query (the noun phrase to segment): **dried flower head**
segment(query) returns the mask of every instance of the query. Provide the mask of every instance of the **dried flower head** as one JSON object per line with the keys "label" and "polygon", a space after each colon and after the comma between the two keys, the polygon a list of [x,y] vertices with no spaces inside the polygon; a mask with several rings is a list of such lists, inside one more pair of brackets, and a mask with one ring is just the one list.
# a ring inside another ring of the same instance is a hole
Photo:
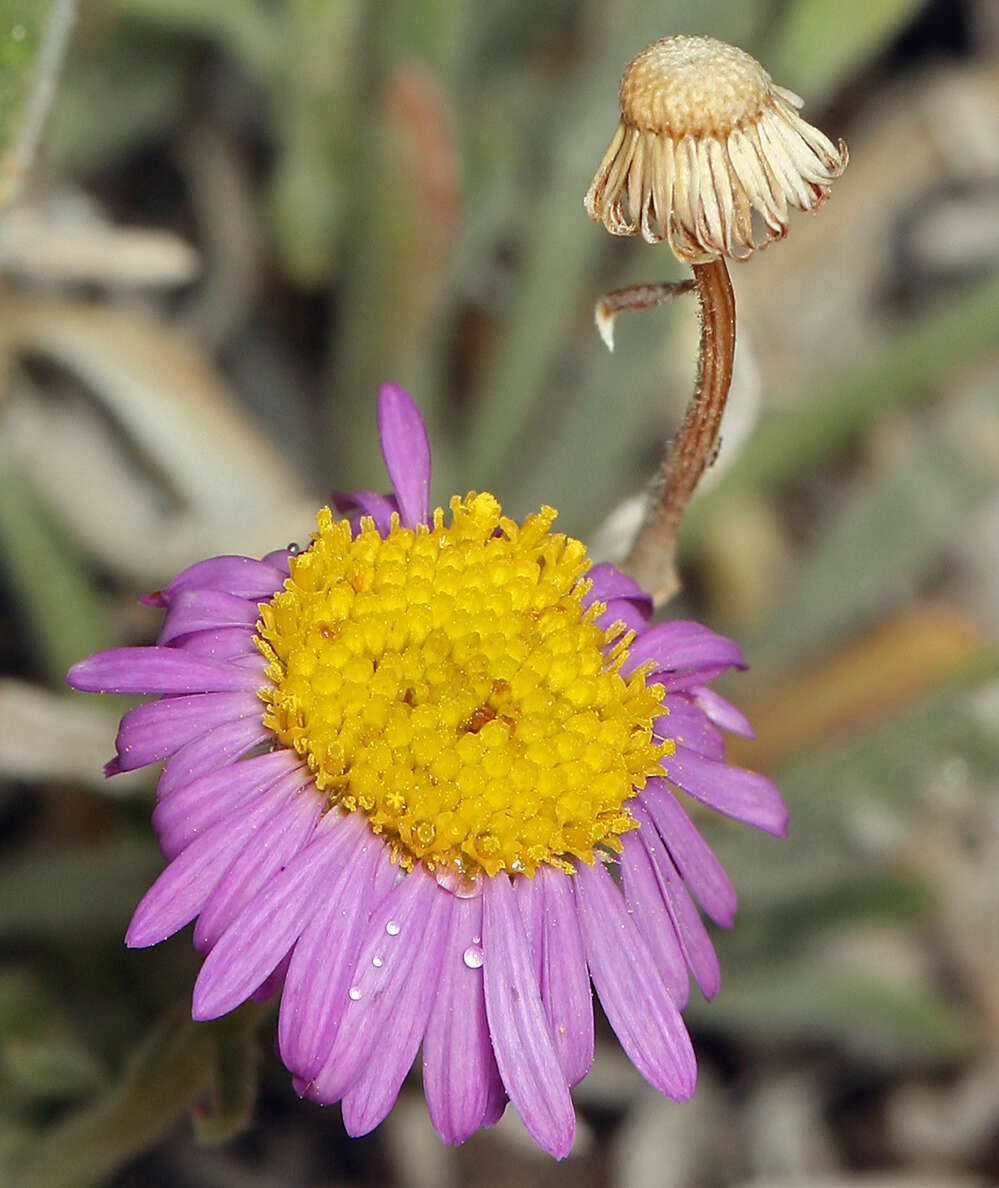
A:
{"label": "dried flower head", "polygon": [[[759,63],[744,51],[709,37],[677,35],[656,41],[633,58],[624,69],[619,92],[622,119],[584,199],[587,215],[617,235],[641,234],[650,244],[667,240],[677,258],[693,264],[723,255],[742,260],[787,231],[789,205],[813,212],[827,198],[830,185],[846,167],[849,153],[842,139],[837,146],[797,114],[803,99],[774,83]],[[765,228],[761,238],[754,237],[752,210],[758,211]]]}

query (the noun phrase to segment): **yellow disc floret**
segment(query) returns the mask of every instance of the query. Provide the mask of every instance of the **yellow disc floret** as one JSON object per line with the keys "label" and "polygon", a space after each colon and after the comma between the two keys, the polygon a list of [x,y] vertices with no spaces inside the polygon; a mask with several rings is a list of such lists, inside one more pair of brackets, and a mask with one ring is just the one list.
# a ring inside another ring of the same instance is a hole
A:
{"label": "yellow disc floret", "polygon": [[365,814],[405,867],[447,868],[469,877],[501,871],[531,873],[543,861],[566,868],[570,857],[591,861],[595,844],[619,848],[616,836],[635,826],[624,802],[654,773],[670,746],[653,740],[651,723],[662,714],[660,686],[646,687],[644,667],[624,679],[619,671],[631,639],[619,623],[606,632],[594,624],[602,605],[581,608],[589,562],[581,542],[549,531],[556,512],[546,507],[520,525],[503,516],[492,495],[474,493],[451,501],[451,524],[437,508],[431,528],[401,529],[396,516],[384,538],[366,518],[353,539],[349,525],[323,508],[311,548],[292,558],[284,590],[262,607],[256,643],[268,662],[264,722],[283,744],[301,755],[330,804]]}

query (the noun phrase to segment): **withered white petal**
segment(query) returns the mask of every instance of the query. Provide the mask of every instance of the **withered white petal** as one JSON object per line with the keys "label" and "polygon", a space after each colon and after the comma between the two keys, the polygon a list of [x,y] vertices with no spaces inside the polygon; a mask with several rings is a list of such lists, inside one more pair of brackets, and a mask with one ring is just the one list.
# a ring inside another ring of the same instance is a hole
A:
{"label": "withered white petal", "polygon": [[[621,120],[583,202],[589,217],[617,235],[641,235],[648,243],[667,241],[677,258],[692,264],[721,256],[742,259],[787,232],[789,207],[814,212],[828,196],[831,183],[845,170],[849,153],[841,140],[837,146],[797,114],[804,101],[793,92],[774,84],[763,67],[745,52],[709,37],[679,35],[655,41],[626,65],[619,91]],[[752,210],[762,216],[762,233],[754,238]]]}

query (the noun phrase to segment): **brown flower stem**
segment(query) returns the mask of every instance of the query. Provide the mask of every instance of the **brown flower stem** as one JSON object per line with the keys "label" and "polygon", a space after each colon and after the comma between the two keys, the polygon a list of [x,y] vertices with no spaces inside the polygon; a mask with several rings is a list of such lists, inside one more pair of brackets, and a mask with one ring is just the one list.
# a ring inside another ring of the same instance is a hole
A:
{"label": "brown flower stem", "polygon": [[683,515],[701,476],[713,458],[732,375],[735,341],[735,301],[725,261],[720,257],[703,264],[692,264],[701,313],[700,353],[697,383],[681,427],[669,447],[659,473],[653,499],[623,568],[650,592],[659,606],[680,588],[675,563],[676,542]]}

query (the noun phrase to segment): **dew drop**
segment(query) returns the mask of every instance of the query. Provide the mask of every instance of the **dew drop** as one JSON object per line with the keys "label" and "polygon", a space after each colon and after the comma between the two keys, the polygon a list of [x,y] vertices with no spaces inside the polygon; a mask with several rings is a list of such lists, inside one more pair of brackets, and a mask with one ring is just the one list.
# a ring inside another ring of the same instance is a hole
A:
{"label": "dew drop", "polygon": [[298,543],[293,541],[288,543],[286,547],[286,551],[293,556],[298,554],[302,551],[301,547]]}
{"label": "dew drop", "polygon": [[481,945],[481,940],[480,936],[473,936],[472,941],[472,945]]}
{"label": "dew drop", "polygon": [[381,968],[384,963],[382,957],[377,955],[372,958],[372,965],[376,968]]}
{"label": "dew drop", "polygon": [[463,956],[463,963],[470,969],[477,969],[481,968],[484,962],[484,954],[481,946],[477,944],[469,945],[464,951]]}
{"label": "dew drop", "polygon": [[483,889],[481,878],[470,878],[462,871],[453,865],[436,868],[435,877],[438,884],[457,898],[468,899],[480,897]]}
{"label": "dew drop", "polygon": [[356,1002],[360,1000],[362,996],[362,992],[358,986],[351,986],[348,991],[348,996],[352,1001]]}
{"label": "dew drop", "polygon": [[391,920],[386,923],[385,928],[386,933],[391,936],[395,936],[399,935],[401,928],[400,924],[393,920]]}
{"label": "dew drop", "polygon": [[420,821],[414,828],[413,833],[416,840],[421,847],[428,848],[432,845],[436,837],[436,828],[432,821]]}

